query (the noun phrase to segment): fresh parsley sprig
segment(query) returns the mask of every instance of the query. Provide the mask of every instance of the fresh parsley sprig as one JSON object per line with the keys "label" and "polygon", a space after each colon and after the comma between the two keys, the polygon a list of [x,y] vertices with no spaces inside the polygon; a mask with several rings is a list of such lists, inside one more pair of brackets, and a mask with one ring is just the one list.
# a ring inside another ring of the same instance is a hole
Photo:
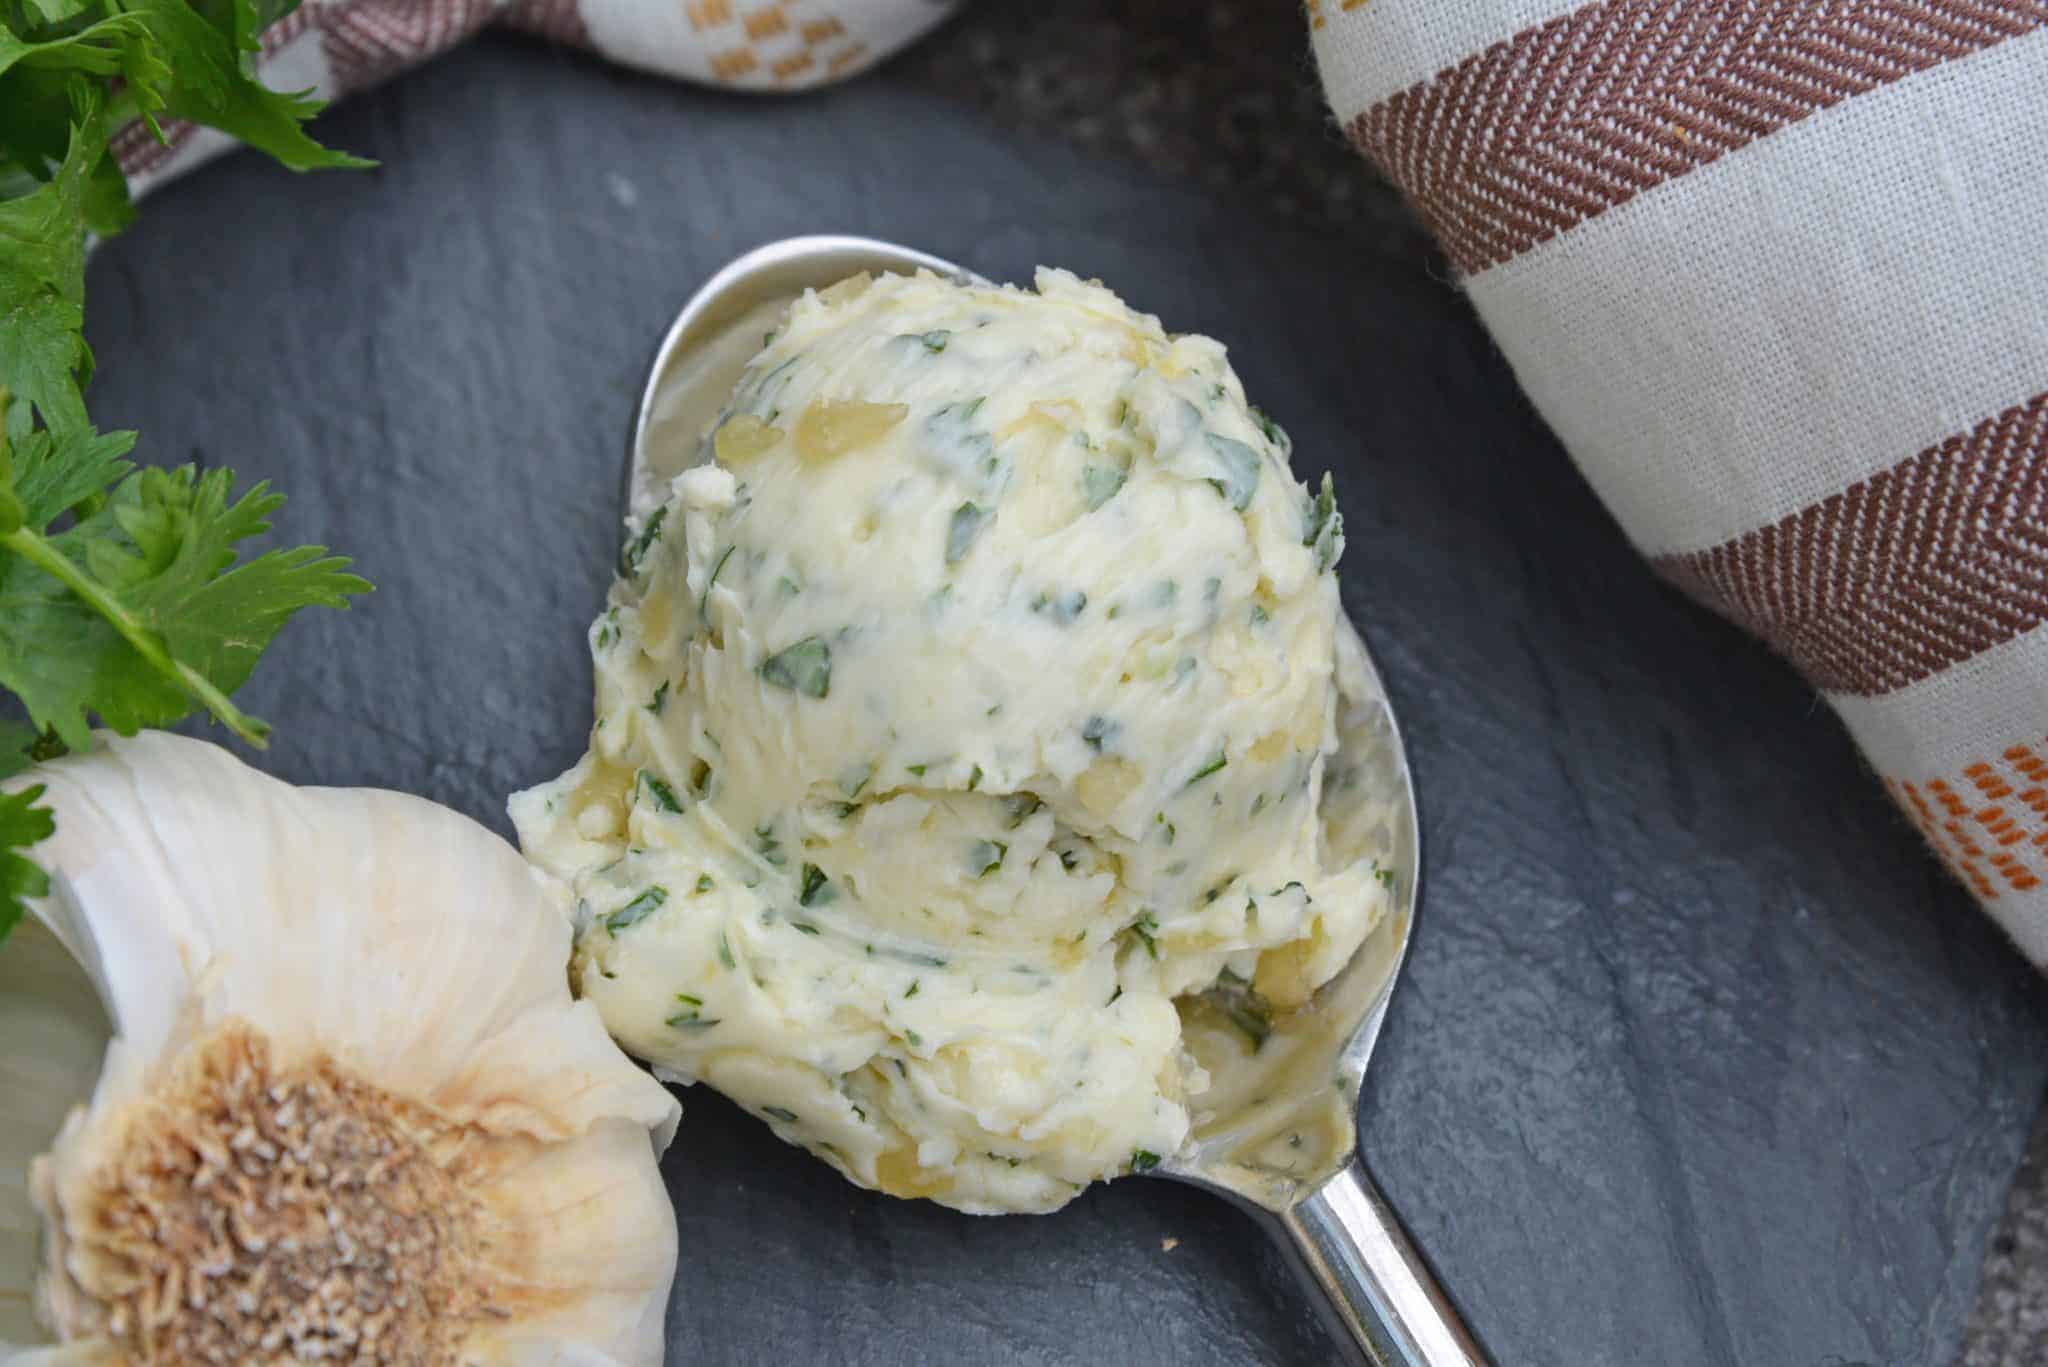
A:
{"label": "fresh parsley sprig", "polygon": [[[0,722],[0,776],[88,743],[95,722],[125,735],[204,711],[245,741],[262,746],[269,728],[230,701],[283,623],[306,605],[340,607],[370,586],[322,547],[300,546],[241,559],[240,544],[264,532],[283,499],[261,483],[237,494],[233,471],[138,468],[127,459],[136,434],[94,430],[84,401],[94,362],[82,330],[87,241],[121,231],[135,214],[109,139],[137,118],[161,139],[166,118],[217,128],[299,170],[370,164],[320,146],[302,128],[321,104],[305,95],[270,91],[252,77],[258,34],[294,6],[284,0],[0,0],[0,688],[15,696],[28,722]],[[48,881],[25,851],[54,832],[54,819],[35,788],[0,797],[0,938]]]}

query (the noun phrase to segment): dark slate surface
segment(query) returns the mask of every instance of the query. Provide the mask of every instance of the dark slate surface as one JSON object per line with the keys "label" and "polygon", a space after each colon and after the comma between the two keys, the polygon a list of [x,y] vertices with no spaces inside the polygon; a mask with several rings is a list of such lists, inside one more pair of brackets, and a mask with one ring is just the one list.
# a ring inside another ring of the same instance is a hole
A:
{"label": "dark slate surface", "polygon": [[[1424,790],[1428,905],[1367,1093],[1363,1133],[1384,1183],[1504,1364],[1880,1364],[1948,1361],[2048,1062],[2048,1006],[2039,985],[1913,844],[1814,695],[1752,645],[1656,585],[1541,430],[1460,301],[1438,283],[1337,240],[1276,229],[1235,206],[1004,136],[881,78],[816,99],[765,104],[670,87],[514,41],[487,41],[333,113],[327,138],[385,162],[373,175],[297,179],[244,156],[172,187],[91,268],[101,421],[142,427],[153,459],[237,462],[291,492],[285,530],[350,550],[381,590],[356,611],[295,624],[245,695],[281,732],[265,763],[293,779],[401,786],[504,826],[503,795],[572,761],[589,720],[584,625],[600,602],[614,541],[623,435],[651,345],[685,295],[718,264],[762,239],[830,228],[888,235],[1013,279],[1043,259],[1104,277],[1174,326],[1224,337],[1251,393],[1293,430],[1301,470],[1335,467],[1352,537],[1343,582],[1388,671]],[[1248,1219],[1210,1197],[1152,1180],[1095,1191],[1055,1217],[979,1220],[857,1192],[711,1095],[696,1094],[668,1167],[684,1254],[670,1323],[678,1363],[1314,1364],[1329,1355],[1315,1321]]]}

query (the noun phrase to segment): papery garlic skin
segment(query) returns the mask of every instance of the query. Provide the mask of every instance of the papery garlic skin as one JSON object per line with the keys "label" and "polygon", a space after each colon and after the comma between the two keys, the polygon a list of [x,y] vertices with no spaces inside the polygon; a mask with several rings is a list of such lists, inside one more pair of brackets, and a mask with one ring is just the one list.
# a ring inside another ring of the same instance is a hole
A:
{"label": "papery garlic skin", "polygon": [[29,1197],[30,1162],[48,1147],[70,1111],[88,1100],[111,1032],[91,978],[47,926],[32,916],[18,924],[0,949],[0,1054],[0,1160],[0,1363],[14,1364],[6,1345],[34,1342],[44,1337],[34,1313],[32,1294],[43,1242],[40,1217]]}
{"label": "papery garlic skin", "polygon": [[[568,920],[512,849],[469,819],[417,798],[375,790],[296,788],[259,774],[213,744],[148,732],[42,767],[10,784],[43,783],[59,829],[37,853],[53,873],[53,894],[33,908],[103,983],[116,1029],[89,1104],[74,1112],[32,1174],[32,1194],[46,1226],[39,1306],[61,1340],[135,1361],[175,1361],[254,1334],[245,1361],[344,1347],[363,1361],[658,1363],[677,1246],[672,1211],[655,1164],[680,1115],[672,1096],[618,1053],[593,1010],[567,993]],[[188,1176],[200,1169],[271,1202],[270,1226],[227,1218],[237,1237],[206,1248],[208,1224],[228,1209]],[[305,1166],[359,1178],[325,1187]],[[337,1300],[302,1294],[313,1277]]]}
{"label": "papery garlic skin", "polygon": [[1369,859],[1332,852],[1317,814],[1337,739],[1340,518],[1293,477],[1286,435],[1252,409],[1218,342],[1171,334],[1100,285],[1041,270],[1034,290],[960,285],[934,276],[855,278],[799,299],[746,371],[706,445],[717,462],[686,470],[631,531],[624,574],[591,632],[597,713],[588,754],[570,772],[512,800],[522,849],[579,897],[578,987],[626,1047],[672,1075],[710,1083],[861,1184],[979,1212],[1053,1210],[1092,1182],[1153,1166],[1182,1146],[1205,1078],[1185,1053],[1176,1000],[1224,984],[1293,1007],[1341,969],[1387,905]]}

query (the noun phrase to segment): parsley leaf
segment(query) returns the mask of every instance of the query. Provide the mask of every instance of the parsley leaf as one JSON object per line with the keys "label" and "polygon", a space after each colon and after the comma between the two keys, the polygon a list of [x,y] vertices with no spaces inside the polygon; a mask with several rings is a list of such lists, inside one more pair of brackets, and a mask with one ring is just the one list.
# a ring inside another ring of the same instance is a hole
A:
{"label": "parsley leaf", "polygon": [[0,794],[0,939],[5,937],[25,912],[25,899],[48,894],[48,875],[19,851],[49,837],[54,832],[54,818],[50,809],[34,805],[45,791],[39,784],[18,792]]}
{"label": "parsley leaf", "polygon": [[[239,545],[264,531],[282,499],[259,484],[237,495],[230,471],[136,470],[127,459],[135,435],[95,431],[83,398],[94,364],[83,334],[86,236],[119,233],[135,214],[109,139],[134,119],[162,139],[162,118],[183,119],[224,131],[300,170],[370,164],[319,145],[301,126],[321,106],[305,94],[270,91],[251,74],[260,31],[293,8],[293,0],[27,0],[0,6],[0,686],[18,696],[32,723],[0,726],[0,773],[88,744],[94,721],[125,734],[205,710],[244,739],[260,746],[268,729],[228,700],[285,621],[305,605],[339,606],[370,587],[317,545],[273,550],[243,561]],[[0,938],[19,919],[21,898],[42,888],[45,875],[21,852],[55,829],[29,792],[0,799]]]}
{"label": "parsley leaf", "polygon": [[[83,124],[66,124],[66,151],[54,175],[32,192],[0,202],[0,383],[35,412],[47,427],[61,434],[75,433],[87,424],[81,388],[90,377],[91,357],[82,335],[86,188],[95,162],[105,155],[105,128],[96,106]],[[0,103],[6,100],[11,83],[0,84]]]}
{"label": "parsley leaf", "polygon": [[161,98],[163,112],[215,128],[269,154],[290,169],[363,168],[374,163],[322,147],[300,127],[324,106],[306,92],[278,92],[267,89],[243,70],[242,56],[257,53],[259,28],[293,6],[278,7],[272,16],[261,16],[252,0],[233,0],[230,5],[208,4],[209,16],[180,0],[123,0],[124,8],[146,17],[169,77],[151,93]]}
{"label": "parsley leaf", "polygon": [[268,529],[268,517],[284,500],[260,484],[238,498],[231,497],[234,472],[220,468],[201,475],[188,468],[145,469],[125,477],[104,506],[64,532],[47,537],[25,524],[0,537],[0,685],[20,695],[37,727],[49,727],[73,749],[89,744],[90,713],[125,735],[143,726],[171,724],[201,705],[242,738],[260,745],[269,727],[235,707],[225,696],[245,682],[261,653],[291,614],[308,605],[339,607],[370,586],[317,545],[271,551],[237,565],[237,544]]}
{"label": "parsley leaf", "polygon": [[759,668],[760,675],[766,683],[814,698],[823,698],[829,695],[831,672],[831,654],[829,645],[817,636],[806,638],[766,659]]}

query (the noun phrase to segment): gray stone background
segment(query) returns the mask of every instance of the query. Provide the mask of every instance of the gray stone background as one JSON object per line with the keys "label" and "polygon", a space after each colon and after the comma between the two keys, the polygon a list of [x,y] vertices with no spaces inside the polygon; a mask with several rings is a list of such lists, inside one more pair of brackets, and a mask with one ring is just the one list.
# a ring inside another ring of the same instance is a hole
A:
{"label": "gray stone background", "polygon": [[[1348,148],[1327,111],[1313,67],[1300,6],[1267,0],[1216,0],[1195,4],[1148,0],[1042,0],[1032,5],[979,5],[897,60],[896,72],[1020,128],[1057,134],[1104,156],[1125,158],[1254,204],[1277,216],[1342,231],[1376,254],[1412,258],[1416,269],[1449,281],[1449,272],[1393,189]],[[1991,1250],[1960,1367],[2031,1367],[2048,1363],[2048,1110],[2043,1113]]]}

